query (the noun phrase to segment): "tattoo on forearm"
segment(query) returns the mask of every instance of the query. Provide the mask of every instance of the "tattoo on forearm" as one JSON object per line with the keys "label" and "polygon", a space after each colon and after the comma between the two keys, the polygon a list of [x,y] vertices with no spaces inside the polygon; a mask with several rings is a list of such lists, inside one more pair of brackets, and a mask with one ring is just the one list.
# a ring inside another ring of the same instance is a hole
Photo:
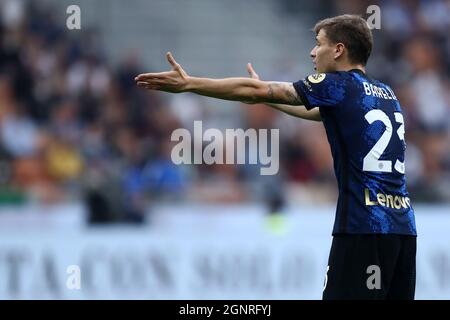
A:
{"label": "tattoo on forearm", "polygon": [[299,103],[301,102],[297,93],[295,92],[293,93],[291,89],[292,88],[287,87],[287,85],[284,86],[285,93],[288,99],[291,103]]}
{"label": "tattoo on forearm", "polygon": [[273,86],[276,84],[269,84],[268,89],[268,95],[270,99],[274,99]]}
{"label": "tattoo on forearm", "polygon": [[[291,84],[278,82],[271,82],[268,86],[268,96],[270,100],[274,103],[282,103],[296,105],[299,105],[303,103],[297,93]],[[277,97],[275,97],[274,89],[280,89],[279,93]]]}

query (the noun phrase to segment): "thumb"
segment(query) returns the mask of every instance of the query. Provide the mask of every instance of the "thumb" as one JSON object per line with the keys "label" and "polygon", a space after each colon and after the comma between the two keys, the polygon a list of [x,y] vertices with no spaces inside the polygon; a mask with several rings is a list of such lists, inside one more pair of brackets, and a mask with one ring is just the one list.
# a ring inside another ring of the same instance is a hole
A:
{"label": "thumb", "polygon": [[258,79],[259,79],[259,76],[258,75],[253,68],[251,63],[248,63],[247,66],[247,70],[251,78]]}
{"label": "thumb", "polygon": [[167,59],[169,63],[173,68],[174,69],[176,69],[180,67],[180,66],[175,60],[171,52],[168,52],[166,55]]}

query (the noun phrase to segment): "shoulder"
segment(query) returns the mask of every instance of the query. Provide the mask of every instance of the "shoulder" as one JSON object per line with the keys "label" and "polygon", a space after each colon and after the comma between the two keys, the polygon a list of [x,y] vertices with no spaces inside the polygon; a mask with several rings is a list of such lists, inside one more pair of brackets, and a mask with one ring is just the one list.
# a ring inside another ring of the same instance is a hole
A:
{"label": "shoulder", "polygon": [[330,87],[338,87],[343,88],[347,86],[352,83],[356,82],[356,79],[352,77],[351,73],[338,71],[337,72],[319,73],[307,75],[302,81],[308,88],[311,87],[321,88]]}
{"label": "shoulder", "polygon": [[342,72],[336,71],[338,72],[318,73],[308,75],[305,79],[306,80],[311,83],[316,84],[318,83],[332,81],[342,79],[349,77],[348,72]]}

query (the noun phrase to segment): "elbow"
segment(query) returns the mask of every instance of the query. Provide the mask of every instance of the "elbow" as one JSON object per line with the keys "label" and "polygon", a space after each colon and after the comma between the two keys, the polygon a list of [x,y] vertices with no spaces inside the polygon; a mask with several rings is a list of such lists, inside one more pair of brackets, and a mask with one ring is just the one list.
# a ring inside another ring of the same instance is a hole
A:
{"label": "elbow", "polygon": [[238,89],[235,93],[233,100],[245,101],[245,103],[251,104],[255,104],[264,103],[268,102],[267,93],[267,88],[265,88],[264,82],[259,80],[253,79],[247,79],[246,84]]}
{"label": "elbow", "polygon": [[262,92],[259,88],[255,88],[251,87],[252,88],[248,88],[243,92],[239,95],[239,100],[249,104],[257,104],[266,102],[266,100]]}

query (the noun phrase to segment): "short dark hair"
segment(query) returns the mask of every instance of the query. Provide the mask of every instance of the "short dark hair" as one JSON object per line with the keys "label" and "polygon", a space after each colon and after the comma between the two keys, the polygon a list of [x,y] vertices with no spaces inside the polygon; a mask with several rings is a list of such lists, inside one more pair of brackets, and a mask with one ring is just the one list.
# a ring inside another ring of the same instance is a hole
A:
{"label": "short dark hair", "polygon": [[371,53],[373,45],[373,38],[372,33],[366,21],[361,16],[346,14],[326,19],[320,21],[314,26],[313,30],[317,35],[322,28],[325,32],[327,38],[333,43],[343,43],[348,51],[349,60],[353,63],[359,63],[366,64]]}

